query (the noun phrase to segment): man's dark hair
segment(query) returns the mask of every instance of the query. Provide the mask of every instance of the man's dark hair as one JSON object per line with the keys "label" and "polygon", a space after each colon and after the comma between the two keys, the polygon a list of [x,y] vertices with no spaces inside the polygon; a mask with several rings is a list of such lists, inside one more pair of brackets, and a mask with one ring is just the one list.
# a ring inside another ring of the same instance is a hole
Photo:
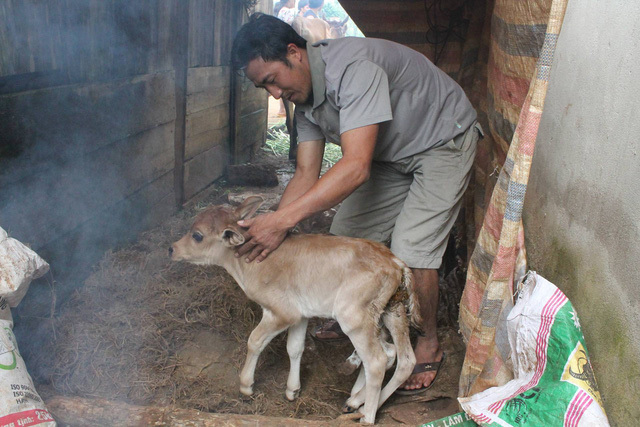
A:
{"label": "man's dark hair", "polygon": [[323,6],[324,2],[324,0],[309,0],[309,7],[312,9],[316,9]]}
{"label": "man's dark hair", "polygon": [[236,36],[233,43],[231,55],[232,66],[236,69],[240,69],[245,68],[250,61],[259,57],[266,61],[272,61],[277,60],[283,62],[288,66],[291,66],[287,58],[287,46],[292,43],[301,48],[306,49],[306,40],[299,35],[291,26],[278,18],[260,13],[254,13],[249,19],[249,21],[241,27]]}

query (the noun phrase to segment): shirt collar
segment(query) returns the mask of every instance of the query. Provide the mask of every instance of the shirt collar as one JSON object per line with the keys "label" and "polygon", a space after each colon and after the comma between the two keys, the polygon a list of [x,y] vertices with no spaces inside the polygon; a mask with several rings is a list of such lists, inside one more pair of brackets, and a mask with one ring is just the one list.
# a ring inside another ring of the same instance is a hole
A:
{"label": "shirt collar", "polygon": [[325,63],[322,58],[320,46],[326,46],[327,42],[319,42],[312,44],[307,42],[307,53],[310,66],[313,95],[313,109],[315,109],[322,104],[325,100],[326,85],[325,82]]}

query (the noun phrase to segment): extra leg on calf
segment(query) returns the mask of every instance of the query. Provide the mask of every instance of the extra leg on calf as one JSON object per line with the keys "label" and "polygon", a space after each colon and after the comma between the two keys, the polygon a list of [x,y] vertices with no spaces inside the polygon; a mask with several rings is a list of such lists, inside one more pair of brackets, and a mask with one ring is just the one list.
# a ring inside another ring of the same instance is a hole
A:
{"label": "extra leg on calf", "polygon": [[373,424],[375,421],[375,416],[377,411],[380,392],[385,371],[386,361],[386,357],[380,342],[380,338],[375,324],[369,324],[367,319],[364,324],[354,327],[348,324],[350,319],[338,319],[343,329],[350,339],[355,349],[362,360],[365,379],[365,383],[364,387],[365,395],[364,407],[360,411],[363,415],[363,422]]}
{"label": "extra leg on calf", "polygon": [[286,395],[287,399],[291,401],[298,397],[299,391],[301,387],[300,378],[300,367],[301,357],[304,350],[306,330],[307,328],[308,319],[302,319],[300,322],[290,327],[288,331],[287,350],[290,360],[290,370],[287,385]]}
{"label": "extra leg on calf", "polygon": [[253,394],[254,375],[258,357],[271,340],[288,326],[274,316],[272,312],[264,309],[262,319],[256,328],[252,332],[249,338],[247,348],[247,356],[242,370],[240,376],[240,390],[242,394],[249,396]]}
{"label": "extra leg on calf", "polygon": [[[361,368],[357,379],[352,389],[350,397],[343,407],[343,412],[346,413],[354,412],[364,403],[365,397],[365,378],[364,369]],[[396,346],[388,342],[388,334],[385,328],[381,331],[380,342],[387,358],[385,371],[391,368],[395,362],[396,358]],[[355,351],[349,359],[357,360],[358,364],[361,364],[361,360]]]}
{"label": "extra leg on calf", "polygon": [[416,362],[414,352],[411,346],[409,332],[408,321],[403,304],[398,304],[383,315],[383,321],[385,326],[389,331],[394,343],[397,356],[397,360],[396,369],[392,377],[382,390],[380,395],[378,407],[380,407],[411,374]]}
{"label": "extra leg on calf", "polygon": [[342,409],[342,413],[351,413],[357,411],[360,406],[364,403],[365,397],[365,376],[364,367],[361,367],[357,379],[352,388],[350,397],[347,400],[345,404]]}

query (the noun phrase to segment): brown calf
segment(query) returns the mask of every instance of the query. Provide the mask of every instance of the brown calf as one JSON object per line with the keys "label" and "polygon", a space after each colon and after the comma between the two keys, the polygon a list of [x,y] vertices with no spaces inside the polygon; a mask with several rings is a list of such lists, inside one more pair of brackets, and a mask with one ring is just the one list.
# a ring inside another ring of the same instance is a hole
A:
{"label": "brown calf", "polygon": [[[210,207],[198,215],[188,234],[172,245],[169,251],[174,261],[182,260],[197,264],[222,266],[230,273],[249,298],[263,307],[263,317],[249,337],[247,357],[240,376],[240,391],[247,396],[253,393],[254,373],[259,354],[276,334],[288,329],[287,349],[291,363],[286,392],[288,400],[294,400],[300,389],[299,372],[308,319],[312,317],[332,318],[337,320],[353,344],[364,367],[346,405],[355,410],[365,403],[361,411],[365,422],[373,424],[378,407],[409,377],[416,360],[409,339],[407,310],[413,324],[420,325],[416,296],[413,291],[411,270],[382,244],[360,239],[323,235],[294,234],[288,237],[277,250],[261,263],[248,263],[235,256],[235,248],[243,243],[245,239],[236,221],[253,215],[263,201],[259,196],[248,197],[237,209],[227,205]],[[393,358],[397,352],[397,365],[393,376],[382,390],[382,382],[389,358]],[[393,345],[381,342],[381,329],[383,325],[392,337]]]}
{"label": "brown calf", "polygon": [[327,21],[319,18],[305,17],[297,16],[291,24],[295,31],[309,42],[314,43],[321,40],[339,38],[345,35],[347,27],[348,17],[341,21],[337,18],[331,18]]}

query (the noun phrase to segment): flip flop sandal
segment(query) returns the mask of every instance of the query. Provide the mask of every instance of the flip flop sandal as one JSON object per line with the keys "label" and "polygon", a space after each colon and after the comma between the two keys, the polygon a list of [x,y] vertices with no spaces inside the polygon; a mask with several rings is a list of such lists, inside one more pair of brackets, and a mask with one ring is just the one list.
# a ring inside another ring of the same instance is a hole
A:
{"label": "flip flop sandal", "polygon": [[424,372],[435,371],[436,374],[431,383],[427,387],[423,387],[415,389],[404,389],[400,388],[395,391],[394,394],[402,396],[410,396],[422,393],[431,388],[435,382],[438,376],[440,369],[445,361],[446,353],[443,352],[442,358],[439,362],[435,362],[425,363],[416,364],[411,375],[413,375]]}
{"label": "flip flop sandal", "polygon": [[314,332],[310,335],[316,340],[322,342],[336,342],[348,340],[348,336],[341,330],[339,323],[335,320],[330,320],[325,322],[314,330]]}

